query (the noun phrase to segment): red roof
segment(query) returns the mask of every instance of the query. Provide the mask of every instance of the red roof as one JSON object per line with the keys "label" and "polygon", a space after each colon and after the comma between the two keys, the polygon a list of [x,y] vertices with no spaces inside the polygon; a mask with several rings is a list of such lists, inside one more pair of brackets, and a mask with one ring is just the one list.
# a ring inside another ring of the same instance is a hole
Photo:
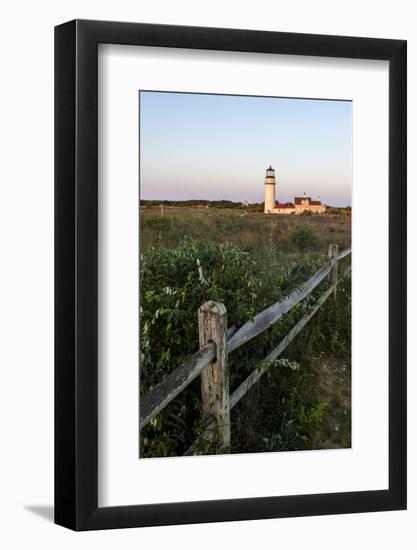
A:
{"label": "red roof", "polygon": [[282,203],[276,202],[275,205],[276,208],[284,209],[287,208],[294,208],[294,204],[290,203]]}
{"label": "red roof", "polygon": [[295,196],[294,201],[296,205],[302,205],[304,200],[308,200],[308,204],[311,205],[317,206],[322,205],[321,201],[313,200],[309,197],[303,196],[305,197],[296,197]]}

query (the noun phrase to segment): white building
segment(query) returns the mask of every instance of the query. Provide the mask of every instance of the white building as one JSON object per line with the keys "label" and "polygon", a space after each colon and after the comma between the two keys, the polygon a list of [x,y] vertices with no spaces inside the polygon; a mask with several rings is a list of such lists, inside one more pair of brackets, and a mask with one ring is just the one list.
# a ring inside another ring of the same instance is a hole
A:
{"label": "white building", "polygon": [[265,182],[265,190],[264,213],[271,214],[301,214],[306,211],[309,211],[316,214],[323,214],[326,210],[326,206],[319,200],[313,200],[304,193],[303,197],[294,197],[294,203],[280,203],[276,201],[276,193],[275,189],[276,185],[275,170],[270,166],[266,171]]}

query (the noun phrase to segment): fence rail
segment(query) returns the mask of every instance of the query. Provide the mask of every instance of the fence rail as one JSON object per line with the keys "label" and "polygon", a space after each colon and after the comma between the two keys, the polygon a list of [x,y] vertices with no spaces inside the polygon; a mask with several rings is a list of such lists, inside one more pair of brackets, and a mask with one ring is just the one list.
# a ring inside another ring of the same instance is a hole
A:
{"label": "fence rail", "polygon": [[[203,440],[215,441],[222,452],[227,452],[230,447],[230,411],[236,404],[260,378],[270,364],[274,362],[312,318],[332,294],[336,298],[337,284],[350,271],[351,265],[346,266],[339,274],[339,261],[351,254],[351,247],[339,253],[337,245],[332,244],[328,247],[330,260],[317,271],[305,284],[291,292],[286,298],[268,307],[238,329],[234,326],[227,329],[227,313],[224,305],[216,302],[208,302],[200,307],[198,312],[200,341],[200,349],[185,362],[176,369],[146,395],[140,399],[140,430],[145,426],[200,374],[202,379],[201,387],[203,406],[203,415],[206,420],[204,433],[195,441],[186,454],[195,454]],[[229,391],[227,358],[230,353],[268,329],[315,289],[327,276],[330,281],[330,286],[319,298],[313,309],[300,320],[296,324],[263,361],[263,367],[254,370],[230,396]]]}

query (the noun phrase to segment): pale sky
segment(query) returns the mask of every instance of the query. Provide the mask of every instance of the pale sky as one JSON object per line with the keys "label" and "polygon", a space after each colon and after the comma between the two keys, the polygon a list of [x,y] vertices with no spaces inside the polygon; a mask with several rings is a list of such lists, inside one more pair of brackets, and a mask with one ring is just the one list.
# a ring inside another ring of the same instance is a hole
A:
{"label": "pale sky", "polygon": [[304,192],[313,198],[320,196],[324,203],[336,206],[351,205],[352,155],[352,102],[346,101],[316,100],[160,92],[140,92],[140,194],[142,199],[172,200],[202,199],[264,202],[264,172],[270,164],[276,171],[276,198],[281,202],[293,201],[294,196],[302,196]]}

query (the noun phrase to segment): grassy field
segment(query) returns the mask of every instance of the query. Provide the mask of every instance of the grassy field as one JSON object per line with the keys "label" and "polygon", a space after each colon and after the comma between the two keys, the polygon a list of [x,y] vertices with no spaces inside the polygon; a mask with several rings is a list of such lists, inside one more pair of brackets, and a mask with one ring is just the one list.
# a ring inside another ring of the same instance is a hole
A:
{"label": "grassy field", "polygon": [[[146,393],[198,349],[197,308],[208,299],[222,301],[227,307],[229,325],[240,326],[258,312],[283,298],[293,289],[302,284],[327,261],[328,244],[336,242],[341,250],[351,245],[351,211],[333,209],[324,216],[270,216],[237,208],[198,208],[166,206],[163,208],[141,207],[140,244],[141,248],[141,395]],[[336,302],[330,299],[284,353],[296,368],[272,367],[232,411],[232,453],[350,447],[350,405],[351,383],[350,354],[351,291],[349,275],[340,283]],[[202,430],[199,380],[195,381],[141,432],[141,457],[182,455]],[[323,282],[311,296],[298,305],[273,327],[229,356],[231,392],[236,388],[298,320],[311,307],[327,283]]]}
{"label": "grassy field", "polygon": [[350,212],[342,210],[336,214],[318,216],[268,215],[236,209],[195,208],[164,206],[162,216],[160,207],[141,207],[141,251],[146,250],[149,245],[160,245],[175,246],[184,236],[208,239],[221,242],[227,241],[244,247],[251,250],[269,242],[273,242],[275,246],[284,251],[293,251],[289,237],[292,228],[304,222],[310,225],[319,242],[317,249],[326,254],[329,243],[335,243],[344,248],[350,246],[351,238],[351,219]]}

